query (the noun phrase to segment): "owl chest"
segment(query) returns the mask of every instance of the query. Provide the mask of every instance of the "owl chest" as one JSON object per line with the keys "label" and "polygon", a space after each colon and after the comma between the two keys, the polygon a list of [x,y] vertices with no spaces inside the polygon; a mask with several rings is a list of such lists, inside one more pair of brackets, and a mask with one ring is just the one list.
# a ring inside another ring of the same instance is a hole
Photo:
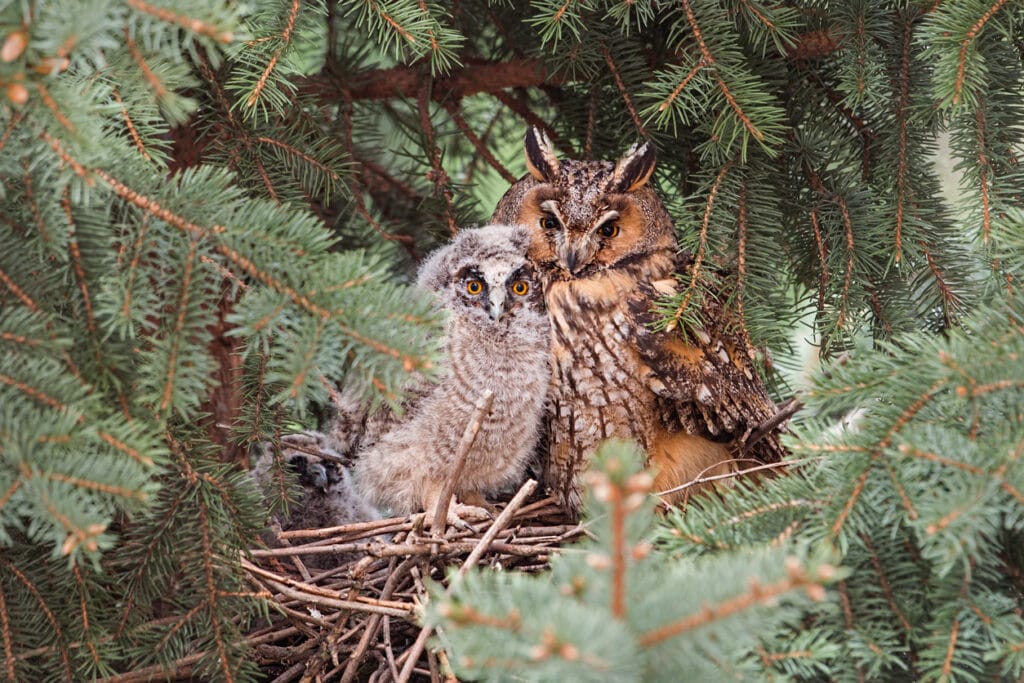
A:
{"label": "owl chest", "polygon": [[643,367],[635,347],[635,322],[629,314],[624,299],[599,306],[590,300],[561,297],[550,301],[552,324],[552,358],[553,374],[550,406],[553,446],[581,453],[591,452],[603,439],[614,437],[638,439],[645,447],[650,443],[655,396],[645,387]]}
{"label": "owl chest", "polygon": [[476,438],[474,453],[505,451],[525,440],[530,448],[538,428],[550,376],[547,325],[529,334],[513,335],[495,340],[482,336],[453,335],[449,349],[450,358],[443,384],[445,388],[439,392],[437,409],[452,414],[459,436],[476,403],[488,389],[494,394],[491,409]]}

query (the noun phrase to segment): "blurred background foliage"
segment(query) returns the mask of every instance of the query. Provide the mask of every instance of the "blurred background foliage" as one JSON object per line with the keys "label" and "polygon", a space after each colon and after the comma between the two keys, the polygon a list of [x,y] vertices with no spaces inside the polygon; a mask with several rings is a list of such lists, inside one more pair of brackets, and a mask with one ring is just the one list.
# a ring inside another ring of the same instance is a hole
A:
{"label": "blurred background foliage", "polygon": [[[465,225],[485,223],[503,190],[524,172],[522,137],[528,125],[542,128],[566,157],[614,159],[639,138],[653,141],[659,155],[655,181],[677,225],[681,245],[707,267],[732,272],[740,318],[764,357],[780,398],[804,386],[808,403],[791,444],[812,469],[689,509],[671,553],[741,553],[782,533],[774,521],[731,543],[702,544],[704,519],[765,519],[754,511],[805,508],[810,518],[786,518],[781,530],[830,546],[854,573],[830,595],[840,610],[820,622],[818,657],[837,679],[978,680],[1021,673],[1020,574],[1022,399],[1020,317],[1024,8],[1017,0],[934,2],[535,0],[529,3],[368,0],[147,1],[37,0],[0,4],[0,490],[0,674],[8,680],[82,680],[139,671],[230,680],[259,679],[241,636],[266,606],[241,580],[236,561],[265,520],[241,469],[250,444],[314,422],[332,386],[347,386],[370,400],[396,401],[408,372],[430,372],[437,321],[423,298],[406,286],[417,259]],[[761,658],[760,675],[814,679],[816,667],[788,669],[784,659]],[[938,160],[952,167],[956,196],[941,192]],[[798,382],[806,350],[828,362]],[[677,308],[702,281],[686,273]],[[769,553],[749,565],[753,575],[781,556]]]}

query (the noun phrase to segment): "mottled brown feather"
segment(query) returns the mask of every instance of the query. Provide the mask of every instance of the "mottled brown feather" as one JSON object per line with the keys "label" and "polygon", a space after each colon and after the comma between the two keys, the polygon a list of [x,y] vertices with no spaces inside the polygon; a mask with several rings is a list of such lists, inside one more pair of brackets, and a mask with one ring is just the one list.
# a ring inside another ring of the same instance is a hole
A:
{"label": "mottled brown feather", "polygon": [[[646,183],[654,169],[653,150],[645,145],[631,149],[619,162],[558,160],[542,136],[532,133],[526,151],[531,173],[513,185],[498,203],[492,221],[527,226],[531,231],[530,256],[540,271],[551,321],[552,380],[547,399],[545,480],[549,490],[574,513],[581,505],[580,476],[600,442],[611,437],[636,439],[646,450],[660,491],[685,484],[694,478],[731,470],[737,457],[773,462],[784,453],[774,432],[747,450],[746,440],[753,430],[774,414],[774,405],[754,367],[755,356],[717,296],[705,297],[700,317],[706,329],[678,328],[671,332],[653,330],[655,302],[673,291],[676,276],[687,274],[691,261],[679,257],[672,221],[654,190]],[[724,292],[724,278],[711,289]]]}

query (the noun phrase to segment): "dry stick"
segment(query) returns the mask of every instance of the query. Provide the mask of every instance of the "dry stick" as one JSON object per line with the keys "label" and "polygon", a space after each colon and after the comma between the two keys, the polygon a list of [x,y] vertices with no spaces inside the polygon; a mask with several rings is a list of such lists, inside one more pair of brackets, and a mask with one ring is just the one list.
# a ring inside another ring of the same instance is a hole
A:
{"label": "dry stick", "polygon": [[286,448],[291,450],[295,450],[306,454],[311,455],[342,464],[348,466],[352,464],[352,459],[341,456],[318,449],[293,443],[288,440],[288,435],[281,439],[280,445],[282,449]]}
{"label": "dry stick", "polygon": [[[457,574],[453,577],[445,593],[450,594],[453,589],[491,546],[498,534],[506,527],[522,504],[532,493],[538,484],[532,479],[526,481],[484,535],[460,567]],[[398,679],[399,683],[408,681],[423,649],[433,629],[429,626],[423,628],[413,645],[408,651],[406,662]],[[489,405],[492,392],[488,391],[477,407],[485,402]]]}
{"label": "dry stick", "polygon": [[443,539],[446,527],[448,510],[456,485],[460,478],[466,460],[484,420],[492,405],[494,398],[493,391],[487,390],[478,400],[457,448],[455,462],[453,469],[445,483],[440,496],[436,503],[432,525],[432,532]]}
{"label": "dry stick", "polygon": [[381,604],[382,600],[370,602],[343,600],[332,596],[338,593],[274,574],[242,559],[242,566],[253,575],[258,576],[278,592],[288,597],[304,603],[313,603],[328,607],[384,614],[406,618],[410,616],[412,611],[411,607],[398,607],[396,602],[388,600],[388,604]]}
{"label": "dry stick", "polygon": [[529,479],[522,486],[493,523],[460,567],[457,574],[453,579],[446,592],[450,592],[453,586],[457,584],[479,560],[490,547],[499,533],[506,527],[522,504],[533,492],[537,486],[537,481]]}
{"label": "dry stick", "polygon": [[386,659],[390,673],[393,679],[397,680],[399,676],[391,641],[390,617],[386,616],[383,619],[384,646]]}
{"label": "dry stick", "polygon": [[681,485],[664,491],[658,492],[654,495],[663,496],[679,492],[704,483],[721,480],[735,478],[759,471],[799,465],[814,461],[820,460],[820,457],[814,457],[796,460],[792,460],[766,464],[734,472],[704,477],[699,477]]}
{"label": "dry stick", "polygon": [[[359,643],[356,648],[349,656],[349,660],[341,679],[341,683],[350,683],[354,680],[360,663],[370,645],[370,641],[376,637],[377,631],[382,619],[381,615],[373,614],[369,619]],[[403,574],[412,563],[412,558],[408,558],[400,562],[397,566],[393,565],[389,568],[389,575],[381,592],[381,599],[389,599],[397,586]]]}
{"label": "dry stick", "polygon": [[284,531],[280,534],[280,538],[293,539],[306,539],[310,538],[319,539],[326,538],[337,535],[361,535],[367,532],[387,533],[410,530],[413,525],[404,518],[390,518],[317,529],[303,529]]}
{"label": "dry stick", "polygon": [[742,448],[741,454],[748,452],[755,444],[777,428],[805,406],[797,398],[793,397],[776,406],[777,410],[775,414],[756,428],[747,439]]}

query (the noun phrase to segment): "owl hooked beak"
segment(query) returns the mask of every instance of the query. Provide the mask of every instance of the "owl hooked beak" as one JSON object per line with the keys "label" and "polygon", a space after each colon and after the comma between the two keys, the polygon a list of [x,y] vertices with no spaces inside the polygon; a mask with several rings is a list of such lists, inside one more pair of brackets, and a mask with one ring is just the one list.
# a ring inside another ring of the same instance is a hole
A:
{"label": "owl hooked beak", "polygon": [[596,251],[588,241],[583,241],[576,244],[570,244],[563,242],[556,247],[556,254],[562,267],[574,276],[579,274],[592,260]]}
{"label": "owl hooked beak", "polygon": [[506,311],[505,307],[506,303],[504,291],[499,288],[493,288],[489,295],[489,303],[488,312],[492,320],[496,322],[500,321]]}

